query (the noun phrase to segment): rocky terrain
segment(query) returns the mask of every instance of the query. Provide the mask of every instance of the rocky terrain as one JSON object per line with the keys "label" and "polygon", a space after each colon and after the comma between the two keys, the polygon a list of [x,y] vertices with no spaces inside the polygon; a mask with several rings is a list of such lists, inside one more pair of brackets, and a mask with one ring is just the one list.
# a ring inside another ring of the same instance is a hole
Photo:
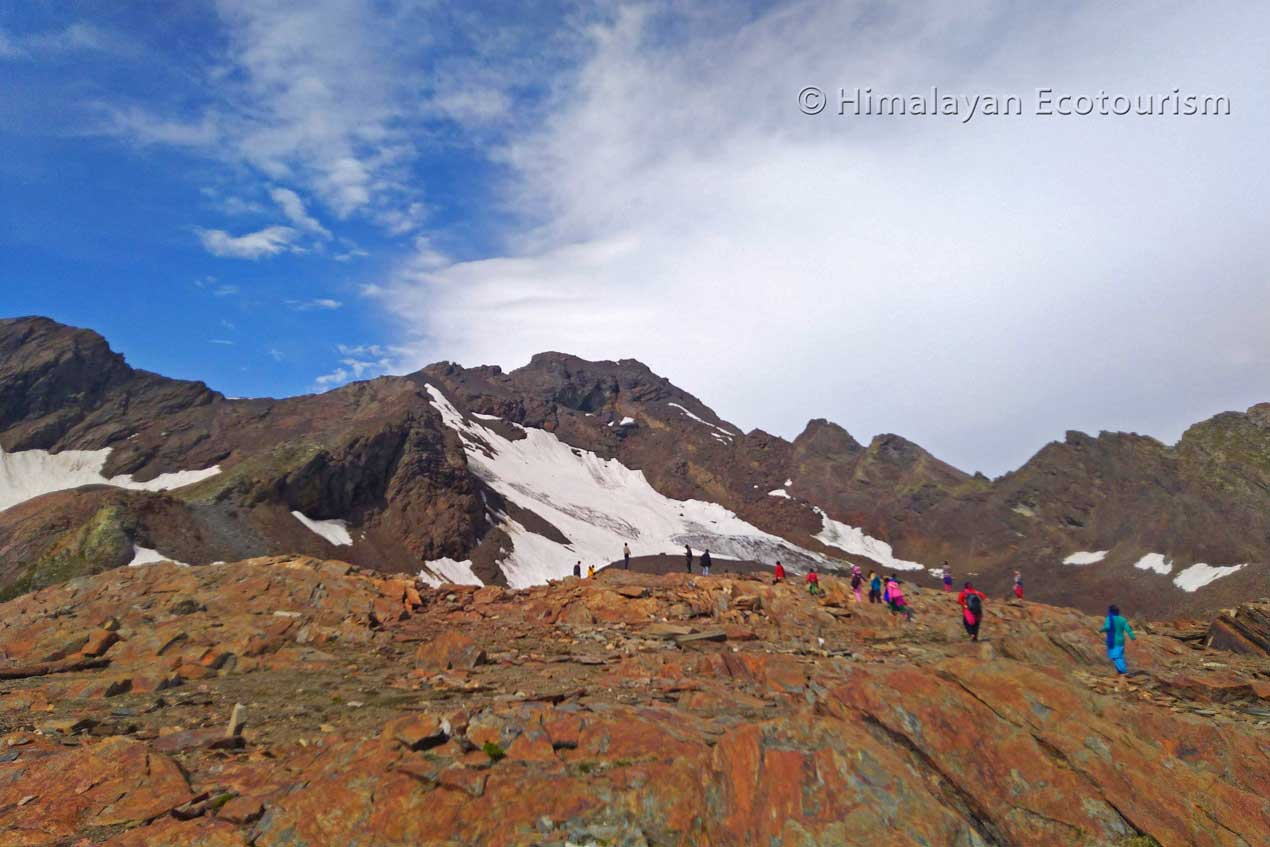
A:
{"label": "rocky terrain", "polygon": [[0,597],[10,597],[80,575],[163,558],[199,565],[266,555],[305,554],[441,581],[523,587],[566,575],[577,561],[598,565],[618,559],[624,543],[638,556],[676,555],[687,545],[727,558],[833,571],[852,564],[909,574],[921,584],[935,585],[943,563],[1002,596],[1016,567],[1024,571],[1029,597],[1094,611],[1117,599],[1131,612],[1163,617],[1211,613],[1270,593],[1270,403],[1196,424],[1173,446],[1129,433],[1069,434],[1063,442],[1047,445],[1023,467],[994,481],[958,470],[897,435],[880,435],[863,445],[838,424],[816,419],[792,442],[758,430],[743,433],[696,398],[634,361],[594,362],[547,352],[515,371],[441,363],[409,375],[352,384],[325,394],[284,399],[230,400],[205,386],[132,369],[99,335],[40,318],[0,319]]}
{"label": "rocky terrain", "polygon": [[1270,658],[1206,648],[1203,627],[1141,622],[1128,658],[1137,675],[1117,679],[1104,657],[1098,618],[1031,602],[989,603],[981,643],[967,642],[951,595],[913,588],[914,622],[891,618],[882,607],[851,603],[839,580],[828,578],[823,599],[764,575],[696,576],[603,570],[597,578],[523,589],[445,585],[435,588],[329,561],[290,556],[192,568],[160,563],[71,579],[0,605],[0,845],[378,845],[1018,845],[1022,847],[1259,847],[1270,837]]}

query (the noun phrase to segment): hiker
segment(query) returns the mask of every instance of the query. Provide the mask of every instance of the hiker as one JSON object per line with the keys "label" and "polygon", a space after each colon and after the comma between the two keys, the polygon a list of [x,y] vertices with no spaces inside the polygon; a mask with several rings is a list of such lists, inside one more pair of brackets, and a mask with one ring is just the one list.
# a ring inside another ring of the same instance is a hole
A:
{"label": "hiker", "polygon": [[573,567],[573,577],[580,578],[582,574],[581,566],[581,562],[577,561]]}
{"label": "hiker", "polygon": [[980,627],[983,615],[983,601],[987,599],[984,594],[973,587],[972,583],[966,581],[963,589],[958,595],[958,602],[963,610],[963,624],[972,641],[978,641]]}
{"label": "hiker", "polygon": [[887,584],[888,607],[893,615],[903,614],[909,623],[912,619],[912,614],[898,579],[892,574]]}
{"label": "hiker", "polygon": [[883,580],[883,586],[881,598],[883,603],[889,606],[890,602],[890,585],[896,580],[893,574]]}
{"label": "hiker", "polygon": [[953,588],[954,579],[947,561],[944,561],[942,578],[943,588],[945,592],[951,592]]}
{"label": "hiker", "polygon": [[700,560],[701,570],[703,575],[708,576],[710,575],[711,561],[709,550],[707,549],[703,551]]}
{"label": "hiker", "polygon": [[1014,572],[1013,585],[1013,594],[1020,601],[1024,599],[1023,583],[1020,571],[1016,569]]}
{"label": "hiker", "polygon": [[624,543],[623,547],[624,569],[628,571],[630,567],[631,551],[628,544]]}
{"label": "hiker", "polygon": [[853,567],[850,583],[853,592],[854,602],[858,603],[863,602],[862,588],[864,581],[863,575],[859,565]]}
{"label": "hiker", "polygon": [[1107,617],[1100,631],[1106,634],[1107,657],[1114,663],[1118,674],[1123,675],[1127,673],[1127,666],[1125,658],[1125,638],[1127,634],[1130,640],[1136,640],[1136,636],[1129,623],[1121,614],[1118,606],[1110,605],[1108,611]]}
{"label": "hiker", "polygon": [[777,560],[774,570],[774,582],[780,582],[784,581],[786,574],[785,570],[781,562]]}
{"label": "hiker", "polygon": [[686,571],[691,574],[692,571],[693,555],[690,546],[685,545],[685,561]]}
{"label": "hiker", "polygon": [[882,601],[882,582],[876,571],[870,571],[869,580],[869,602],[872,604],[880,604]]}
{"label": "hiker", "polygon": [[596,569],[593,564],[588,566],[587,577],[589,579],[594,579],[596,575]]}
{"label": "hiker", "polygon": [[808,592],[812,595],[823,595],[823,590],[820,588],[818,575],[813,567],[807,574],[806,579],[808,586]]}

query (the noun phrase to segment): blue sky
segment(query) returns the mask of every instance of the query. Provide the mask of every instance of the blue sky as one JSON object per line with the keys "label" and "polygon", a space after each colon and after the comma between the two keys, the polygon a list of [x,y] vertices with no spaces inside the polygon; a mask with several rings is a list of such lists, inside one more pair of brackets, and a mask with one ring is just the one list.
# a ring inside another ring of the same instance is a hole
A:
{"label": "blue sky", "polygon": [[[810,417],[831,417],[862,438],[897,431],[965,469],[1002,473],[1068,429],[1140,431],[1171,442],[1191,421],[1270,399],[1270,215],[1266,214],[1270,13],[1263,4],[978,2],[968,9],[932,0],[893,4],[859,0],[563,2],[532,7],[395,0],[210,0],[204,3],[0,3],[0,315],[39,313],[101,331],[136,366],[203,381],[231,396],[297,394],[442,360],[516,367],[546,348],[597,358],[638,357],[739,424],[793,437]],[[1020,95],[1030,113],[1005,119],[802,115],[796,97],[808,85],[892,94]],[[1030,112],[1039,87],[1075,94],[1161,94],[1173,90],[1231,98],[1231,115],[1208,119],[1152,116],[1039,117]]]}
{"label": "blue sky", "polygon": [[[0,70],[7,80],[0,98],[0,173],[4,194],[0,240],[4,314],[43,314],[100,331],[137,366],[206,382],[231,395],[292,394],[336,384],[358,369],[343,360],[362,361],[365,375],[383,370],[375,353],[343,354],[339,348],[383,348],[390,338],[381,309],[361,295],[423,238],[451,261],[491,251],[507,215],[491,192],[498,166],[486,152],[504,128],[466,125],[432,104],[439,94],[423,74],[450,61],[464,62],[474,21],[398,10],[404,30],[390,35],[387,20],[374,21],[384,37],[336,61],[321,55],[338,42],[340,19],[359,12],[358,4],[282,4],[161,5],[81,3],[7,5],[0,14]],[[404,68],[420,78],[398,80],[397,101],[325,116],[319,107],[347,108],[339,98],[378,86],[378,74],[350,84],[348,91],[313,95],[313,112],[290,114],[291,84],[337,88],[340,63],[379,63],[385,76]],[[537,80],[523,75],[512,88],[525,110],[540,96]],[[397,146],[400,164],[370,164]],[[364,118],[383,138],[358,139]],[[357,172],[351,182],[337,176],[343,159]],[[292,42],[290,27],[309,31]]]}

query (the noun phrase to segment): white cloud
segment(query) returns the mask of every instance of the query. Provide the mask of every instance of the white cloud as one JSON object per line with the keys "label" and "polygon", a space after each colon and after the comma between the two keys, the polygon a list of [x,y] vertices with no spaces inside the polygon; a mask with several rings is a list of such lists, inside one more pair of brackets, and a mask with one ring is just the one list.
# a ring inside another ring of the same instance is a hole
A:
{"label": "white cloud", "polygon": [[105,131],[144,142],[186,146],[231,164],[245,163],[271,181],[285,181],[300,189],[274,189],[274,198],[297,228],[326,238],[329,234],[304,207],[300,193],[316,197],[340,219],[362,212],[394,233],[416,218],[417,191],[406,166],[416,154],[414,125],[422,111],[415,73],[403,57],[419,52],[418,19],[423,12],[409,3],[380,5],[364,0],[220,0],[215,5],[225,26],[227,51],[205,81],[209,104],[193,115],[162,116],[142,107],[109,105]]}
{"label": "white cloud", "polygon": [[119,36],[86,22],[75,22],[60,30],[18,35],[0,30],[0,60],[39,59],[58,56],[62,54],[84,51],[95,51],[121,55],[127,55],[135,52],[133,45]]}
{"label": "white cloud", "polygon": [[325,239],[331,238],[331,233],[318,221],[308,213],[302,200],[294,191],[281,187],[275,187],[270,190],[270,196],[283,212],[286,218],[299,229],[305,232],[311,233]]}
{"label": "white cloud", "polygon": [[335,254],[332,258],[336,261],[341,262],[346,262],[358,258],[363,258],[369,255],[368,251],[357,247],[352,247],[344,252]]}
{"label": "white cloud", "polygon": [[0,28],[0,60],[10,60],[23,58],[27,55],[25,50],[19,44],[17,40]]}
{"label": "white cloud", "polygon": [[389,351],[381,345],[369,344],[371,345],[349,345],[339,344],[336,349],[343,355],[352,357],[359,356],[365,356],[384,357],[389,355]]}
{"label": "white cloud", "polygon": [[341,356],[338,367],[329,373],[318,376],[315,380],[315,386],[320,390],[326,390],[346,383],[353,380],[365,379],[391,373],[401,373],[401,356],[406,352],[401,349],[374,344],[366,344],[352,345],[340,344],[337,349]]}
{"label": "white cloud", "polygon": [[506,92],[497,88],[476,87],[458,89],[444,92],[433,98],[432,105],[438,112],[448,118],[467,125],[486,125],[505,118],[513,107],[512,99]]}
{"label": "white cloud", "polygon": [[195,120],[187,120],[162,118],[136,106],[118,106],[110,104],[100,104],[105,120],[102,130],[107,133],[126,137],[142,144],[164,144],[178,147],[216,149],[225,139],[225,131],[216,115],[206,114]]}
{"label": "white cloud", "polygon": [[344,305],[340,301],[328,298],[318,298],[304,301],[290,300],[286,302],[298,311],[327,310],[339,310]]}
{"label": "white cloud", "polygon": [[223,230],[196,228],[196,233],[205,249],[210,253],[218,257],[256,260],[287,251],[297,251],[294,242],[298,234],[293,228],[282,226],[272,226],[236,237]]}
{"label": "white cloud", "polygon": [[398,236],[407,234],[418,228],[423,222],[425,214],[425,208],[422,203],[414,202],[402,208],[384,210],[377,215],[377,221],[387,230],[390,235]]}
{"label": "white cloud", "polygon": [[227,195],[217,188],[213,187],[202,187],[200,191],[212,207],[229,216],[261,215],[265,210],[260,203],[231,194]]}
{"label": "white cloud", "polygon": [[321,375],[315,378],[315,384],[320,389],[326,389],[333,388],[348,382],[352,377],[350,372],[341,367],[329,373]]}
{"label": "white cloud", "polygon": [[[937,2],[891,5],[827,2],[791,3],[755,17],[730,17],[726,9],[679,17],[671,5],[620,14],[612,25],[594,28],[591,55],[570,81],[561,80],[550,115],[538,131],[517,136],[498,156],[516,178],[506,197],[524,217],[502,254],[477,261],[438,264],[427,244],[390,279],[366,289],[397,319],[410,348],[403,367],[444,359],[515,366],[542,349],[562,349],[597,358],[639,357],[743,424],[794,435],[811,416],[833,416],[858,434],[899,431],[963,466],[1000,472],[1067,428],[1126,428],[1176,437],[1183,422],[1270,396],[1266,220],[1265,116],[1256,108],[1267,73],[1258,36],[1268,25],[1265,8],[1081,4],[1061,10],[986,0],[972,17]],[[920,94],[934,84],[957,94],[1031,92],[1040,87],[1088,93],[1185,90],[1231,96],[1236,108],[1227,118],[975,119],[804,116],[797,111],[797,91],[810,84]]]}

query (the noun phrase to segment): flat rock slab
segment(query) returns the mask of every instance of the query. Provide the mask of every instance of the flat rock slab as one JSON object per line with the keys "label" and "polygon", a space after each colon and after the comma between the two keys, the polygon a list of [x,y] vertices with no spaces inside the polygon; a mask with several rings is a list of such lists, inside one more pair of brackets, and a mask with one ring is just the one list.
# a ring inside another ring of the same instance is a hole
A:
{"label": "flat rock slab", "polygon": [[694,631],[692,627],[684,625],[667,623],[654,623],[644,628],[643,633],[645,636],[653,638],[677,638],[683,636],[691,635]]}
{"label": "flat rock slab", "polygon": [[712,629],[698,632],[675,636],[675,640],[680,644],[704,642],[722,642],[726,641],[728,637],[726,632],[721,629]]}

